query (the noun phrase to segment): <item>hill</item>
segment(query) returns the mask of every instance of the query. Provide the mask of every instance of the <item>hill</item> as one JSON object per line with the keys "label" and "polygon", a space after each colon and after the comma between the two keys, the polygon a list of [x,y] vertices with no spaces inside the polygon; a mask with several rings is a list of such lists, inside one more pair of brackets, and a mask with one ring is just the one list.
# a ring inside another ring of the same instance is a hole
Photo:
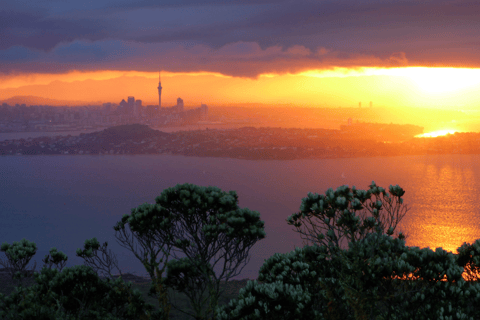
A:
{"label": "hill", "polygon": [[161,137],[168,136],[171,134],[155,130],[150,128],[149,126],[140,124],[130,124],[128,125],[121,125],[108,128],[101,131],[85,134],[85,136],[97,137],[101,140],[110,141],[124,141],[129,139],[134,140],[148,139],[154,137]]}

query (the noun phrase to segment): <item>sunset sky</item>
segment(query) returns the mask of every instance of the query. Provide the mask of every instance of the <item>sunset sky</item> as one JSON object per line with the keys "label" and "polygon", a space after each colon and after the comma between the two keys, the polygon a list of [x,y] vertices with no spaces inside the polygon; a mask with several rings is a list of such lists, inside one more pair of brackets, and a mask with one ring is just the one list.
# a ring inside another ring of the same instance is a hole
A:
{"label": "sunset sky", "polygon": [[408,106],[468,110],[480,110],[480,41],[480,3],[476,1],[456,1],[424,0],[420,1],[362,0],[309,1],[255,0],[232,1],[208,0],[203,1],[187,0],[101,0],[91,1],[5,0],[0,9],[0,100],[19,95],[32,95],[51,99],[112,102],[117,102],[130,95],[152,104],[157,101],[158,70],[162,70],[163,102],[173,106],[177,97],[182,97],[187,105],[257,102],[329,107],[356,107],[360,101],[366,107],[371,100],[375,106],[395,107]]}

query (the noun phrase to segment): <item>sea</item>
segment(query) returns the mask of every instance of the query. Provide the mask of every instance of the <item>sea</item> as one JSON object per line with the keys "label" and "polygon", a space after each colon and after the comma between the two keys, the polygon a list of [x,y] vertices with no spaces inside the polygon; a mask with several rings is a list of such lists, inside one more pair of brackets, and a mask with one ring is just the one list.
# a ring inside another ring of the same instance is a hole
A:
{"label": "sea", "polygon": [[[256,279],[260,268],[268,258],[276,253],[284,254],[307,244],[294,227],[287,224],[287,217],[299,211],[301,201],[309,192],[324,194],[328,189],[346,185],[367,190],[372,181],[384,188],[397,184],[405,190],[404,203],[408,210],[398,229],[407,235],[406,244],[410,246],[441,248],[455,253],[464,242],[471,243],[480,238],[480,155],[437,155],[309,160],[244,160],[228,158],[204,158],[166,155],[44,155],[40,156],[0,156],[0,243],[11,243],[26,239],[36,244],[38,250],[26,268],[40,271],[44,264],[42,260],[53,247],[69,256],[65,267],[85,264],[85,260],[76,256],[76,250],[84,248],[85,241],[94,237],[102,244],[108,242],[107,251],[116,258],[120,271],[146,277],[148,273],[131,250],[121,245],[113,228],[123,215],[131,213],[131,209],[145,203],[153,203],[163,190],[178,184],[189,183],[205,186],[216,186],[225,191],[237,191],[240,206],[257,211],[265,224],[266,237],[253,245],[249,251],[249,260],[240,264],[233,279]],[[223,259],[213,266],[217,276],[222,272]],[[99,250],[98,257],[92,260],[98,267],[105,258]],[[0,261],[6,268],[8,260],[5,252],[0,252]],[[136,241],[135,246],[138,254],[143,249]],[[118,274],[118,269],[113,267],[110,272]],[[163,257],[159,254],[156,261]]]}

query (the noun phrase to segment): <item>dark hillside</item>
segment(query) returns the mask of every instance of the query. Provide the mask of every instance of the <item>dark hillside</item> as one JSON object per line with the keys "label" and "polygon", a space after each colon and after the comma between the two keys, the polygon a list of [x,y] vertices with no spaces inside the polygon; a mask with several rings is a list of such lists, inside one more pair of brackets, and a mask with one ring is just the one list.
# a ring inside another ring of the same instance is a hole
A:
{"label": "dark hillside", "polygon": [[147,139],[157,137],[166,137],[170,135],[170,134],[155,130],[146,125],[136,124],[132,124],[128,125],[123,125],[111,127],[99,132],[90,133],[84,135],[87,136],[95,137],[100,140],[107,141],[123,141],[131,139],[136,140]]}

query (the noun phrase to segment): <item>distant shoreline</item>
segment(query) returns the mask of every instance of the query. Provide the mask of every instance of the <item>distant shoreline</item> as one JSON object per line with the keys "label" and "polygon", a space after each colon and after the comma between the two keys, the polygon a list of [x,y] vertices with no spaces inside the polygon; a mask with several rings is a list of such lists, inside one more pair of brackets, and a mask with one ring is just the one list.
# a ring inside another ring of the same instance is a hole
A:
{"label": "distant shoreline", "polygon": [[[381,124],[367,124],[347,126],[341,130],[327,129],[308,129],[265,127],[243,127],[239,128],[203,130],[196,128],[192,131],[185,128],[173,128],[168,132],[153,129],[146,125],[135,124],[112,127],[90,133],[77,131],[78,135],[59,135],[55,132],[49,136],[37,133],[40,137],[16,139],[0,141],[0,155],[28,155],[179,155],[187,157],[218,158],[226,158],[258,161],[263,160],[339,159],[362,158],[371,158],[413,155],[417,156],[453,154],[480,154],[480,133],[458,133],[432,138],[413,138],[420,128]],[[403,128],[405,133],[397,130]]]}
{"label": "distant shoreline", "polygon": [[[29,131],[7,132],[0,132],[0,141],[11,140],[35,138],[45,137],[66,136],[70,135],[73,136],[78,136],[83,133],[87,134],[102,131],[112,126],[107,126],[105,127],[101,127],[94,129],[85,129],[58,131]],[[151,126],[152,129],[155,130],[168,133],[172,132],[187,131],[203,130],[210,129],[233,129],[245,126],[240,124],[227,124],[223,123],[221,124],[209,124],[193,125],[181,126],[161,127],[157,127]]]}
{"label": "distant shoreline", "polygon": [[85,156],[106,157],[110,156],[115,157],[126,156],[130,157],[137,156],[150,156],[154,157],[175,156],[195,158],[230,159],[252,161],[290,161],[313,160],[333,160],[340,159],[383,158],[418,156],[462,155],[480,155],[480,153],[434,153],[414,154],[392,155],[359,156],[331,157],[316,157],[304,158],[286,159],[270,158],[266,159],[250,158],[239,157],[221,156],[190,155],[166,153],[161,153],[157,154],[49,154],[27,155],[0,155],[0,157],[30,157],[34,156],[39,157],[56,156]]}

